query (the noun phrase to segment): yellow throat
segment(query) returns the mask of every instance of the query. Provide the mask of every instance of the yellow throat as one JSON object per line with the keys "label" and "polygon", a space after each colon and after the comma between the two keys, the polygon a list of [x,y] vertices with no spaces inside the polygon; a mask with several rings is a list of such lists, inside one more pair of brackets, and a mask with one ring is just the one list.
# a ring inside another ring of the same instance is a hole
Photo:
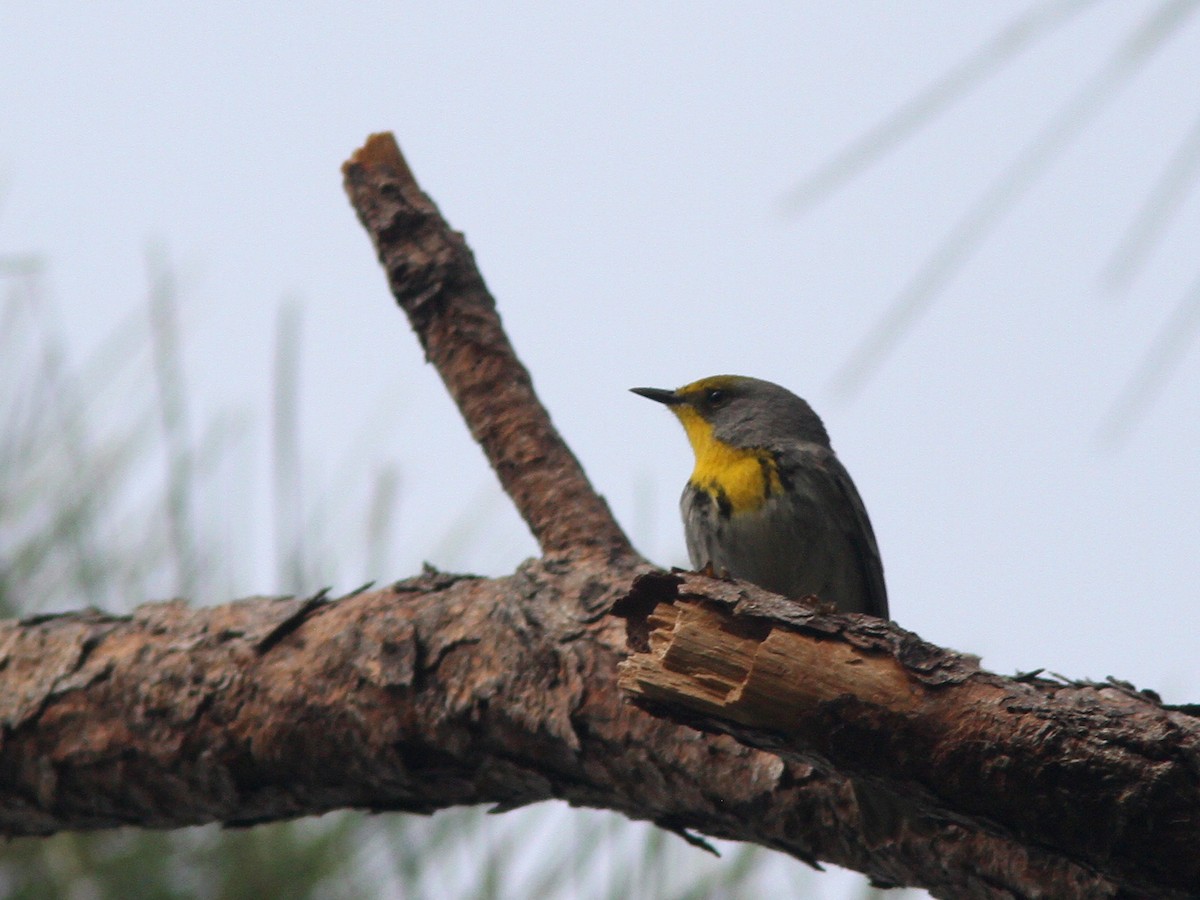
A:
{"label": "yellow throat", "polygon": [[777,467],[773,458],[761,449],[738,448],[718,440],[714,435],[712,425],[689,405],[681,404],[670,407],[682,424],[694,451],[696,459],[689,483],[727,502],[732,513],[750,512],[759,509],[773,492],[782,490]]}

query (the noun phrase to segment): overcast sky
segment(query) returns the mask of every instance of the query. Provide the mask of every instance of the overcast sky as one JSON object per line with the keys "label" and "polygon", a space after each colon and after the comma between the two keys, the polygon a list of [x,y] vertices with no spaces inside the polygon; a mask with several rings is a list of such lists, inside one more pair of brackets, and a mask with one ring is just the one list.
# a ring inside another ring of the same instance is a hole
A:
{"label": "overcast sky", "polygon": [[[442,567],[501,574],[535,551],[391,300],[371,249],[342,192],[339,165],[372,131],[393,130],[421,183],[470,243],[516,347],[557,424],[641,551],[664,565],[686,560],[676,502],[692,461],[681,429],[663,409],[627,393],[628,386],[673,386],[724,371],[771,379],[806,397],[821,414],[870,511],[882,550],[894,618],[930,640],[974,653],[1002,673],[1041,667],[1075,677],[1121,676],[1176,701],[1200,699],[1195,652],[1200,555],[1200,350],[1190,344],[1172,377],[1120,442],[1096,436],[1110,409],[1199,274],[1200,202],[1192,189],[1124,292],[1106,287],[1104,267],[1200,112],[1200,23],[1185,18],[1128,80],[1103,81],[1106,65],[1160,2],[1087,2],[844,187],[801,215],[787,212],[787,199],[805,176],[979,49],[1017,17],[1057,3],[929,1],[718,4],[427,4],[26,3],[0,5],[0,257],[34,253],[45,261],[45,290],[80,359],[104,336],[144,317],[150,250],[165,256],[179,280],[191,422],[248,421],[201,503],[227,518],[226,540],[240,558],[239,593],[277,588],[270,524],[270,384],[276,317],[285,300],[301,307],[302,502],[328,544],[345,550],[320,573],[341,588],[410,574],[426,559]],[[945,239],[1045,128],[1094,84],[1108,85],[1094,111],[854,393],[838,390],[838,374]],[[385,571],[368,571],[359,548],[371,479],[388,463],[400,471],[399,521]],[[152,390],[123,404],[153,410]]]}

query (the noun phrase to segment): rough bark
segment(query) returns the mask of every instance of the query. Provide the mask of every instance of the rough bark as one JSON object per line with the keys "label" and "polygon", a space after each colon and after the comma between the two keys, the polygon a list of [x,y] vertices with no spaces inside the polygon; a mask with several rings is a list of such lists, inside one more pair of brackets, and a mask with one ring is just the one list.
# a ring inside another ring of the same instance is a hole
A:
{"label": "rough bark", "polygon": [[406,313],[430,362],[436,366],[472,433],[546,555],[592,551],[631,554],[630,545],[602,498],[593,490],[576,458],[558,435],[532,387],[530,375],[518,359],[501,325],[496,308],[461,233],[451,230],[431,200],[421,191],[391,134],[373,134],[343,167],[345,188],[366,230],[371,236],[397,302]]}
{"label": "rough bark", "polygon": [[[17,835],[132,824],[162,828],[209,822],[248,824],[348,807],[425,812],[471,802],[508,808],[553,797],[653,821],[694,841],[698,833],[756,842],[813,862],[827,860],[868,873],[880,882],[926,886],[938,895],[970,897],[1184,895],[1160,879],[1161,867],[1132,871],[1126,853],[1112,872],[1072,845],[1043,844],[1038,834],[1010,822],[1012,797],[993,808],[971,797],[972,783],[1004,774],[972,771],[964,756],[948,755],[954,779],[939,792],[869,749],[886,743],[891,720],[869,706],[896,700],[875,663],[892,653],[898,672],[923,672],[922,691],[941,668],[895,650],[909,639],[892,625],[863,619],[807,617],[800,632],[837,626],[824,640],[863,652],[861,701],[827,702],[786,719],[810,744],[775,755],[651,715],[626,700],[616,681],[627,627],[606,613],[623,596],[627,616],[675,590],[666,574],[633,583],[653,570],[637,556],[552,426],[507,340],[468,250],[417,186],[389,135],[373,136],[344,168],[347,191],[375,244],[393,292],[544,553],[509,577],[490,580],[428,573],[390,588],[337,599],[257,598],[195,610],[180,601],[145,605],[126,618],[90,611],[0,624],[0,832]],[[878,822],[860,812],[861,793],[834,768],[835,762],[921,808],[921,815]],[[686,581],[690,601],[727,604],[729,584],[703,578]],[[1049,722],[1040,765],[1053,766],[1075,724]],[[1113,836],[1096,834],[1097,843],[1134,834],[1133,826],[1098,816]],[[1128,714],[1127,701],[1100,697],[1115,718]],[[649,647],[649,630],[633,628],[634,639]],[[853,676],[837,687],[859,697]],[[1159,809],[1183,815],[1178,804],[1165,802]]]}
{"label": "rough bark", "polygon": [[[620,684],[643,706],[709,731],[730,733],[741,742],[856,777],[885,798],[903,819],[968,818],[1027,844],[1049,848],[1122,879],[1129,891],[1196,893],[1200,885],[1200,718],[1164,707],[1158,697],[1120,682],[1078,683],[1036,677],[1006,678],[981,670],[977,659],[933,646],[888,623],[864,617],[829,615],[739,584],[715,588],[710,578],[646,575],[620,603],[634,652],[621,666]],[[879,838],[891,841],[897,822]]]}
{"label": "rough bark", "polygon": [[[335,599],[258,598],[196,610],[179,601],[145,605],[126,618],[85,611],[0,626],[0,724],[0,831],[12,835],[132,825],[166,828],[216,821],[239,826],[349,807],[426,813],[455,805],[487,803],[509,808],[552,798],[614,810],[691,836],[692,832],[759,843],[810,861],[826,860],[867,872],[881,882],[925,885],[943,896],[1116,896],[1119,883],[1064,856],[963,821],[929,819],[881,840],[864,840],[854,795],[844,778],[825,767],[775,756],[650,715],[625,701],[616,683],[625,628],[606,613],[644,568],[587,555],[574,560],[530,561],[507,579],[474,579],[430,573],[387,589]],[[726,585],[706,579],[716,601]]]}

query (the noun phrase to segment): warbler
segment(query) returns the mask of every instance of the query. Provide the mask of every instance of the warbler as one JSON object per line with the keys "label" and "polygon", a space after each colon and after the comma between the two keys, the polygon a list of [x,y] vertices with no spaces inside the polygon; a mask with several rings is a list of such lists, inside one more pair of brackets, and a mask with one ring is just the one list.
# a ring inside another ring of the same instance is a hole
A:
{"label": "warbler", "polygon": [[779,385],[753,378],[723,375],[702,379],[675,390],[633,387],[632,392],[667,405],[682,424],[695,454],[695,466],[680,501],[689,558],[693,566],[748,581],[789,598],[813,596],[843,612],[858,612],[888,618],[888,605],[880,555],[866,510],[850,476],[833,451],[824,424],[807,402]]}

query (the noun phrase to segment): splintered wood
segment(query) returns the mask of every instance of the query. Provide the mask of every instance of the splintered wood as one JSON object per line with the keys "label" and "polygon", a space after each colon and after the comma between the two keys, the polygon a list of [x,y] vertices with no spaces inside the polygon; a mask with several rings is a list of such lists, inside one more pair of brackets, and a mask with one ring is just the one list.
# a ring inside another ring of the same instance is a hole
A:
{"label": "splintered wood", "polygon": [[919,703],[921,690],[908,679],[902,666],[891,656],[871,652],[839,640],[827,640],[772,626],[756,619],[730,619],[725,611],[707,604],[680,599],[672,603],[659,603],[647,617],[650,652],[633,655],[622,664],[619,682],[624,689],[651,702],[669,702],[744,725],[788,734],[801,716],[810,715],[819,705],[848,695],[895,712],[912,711]]}

